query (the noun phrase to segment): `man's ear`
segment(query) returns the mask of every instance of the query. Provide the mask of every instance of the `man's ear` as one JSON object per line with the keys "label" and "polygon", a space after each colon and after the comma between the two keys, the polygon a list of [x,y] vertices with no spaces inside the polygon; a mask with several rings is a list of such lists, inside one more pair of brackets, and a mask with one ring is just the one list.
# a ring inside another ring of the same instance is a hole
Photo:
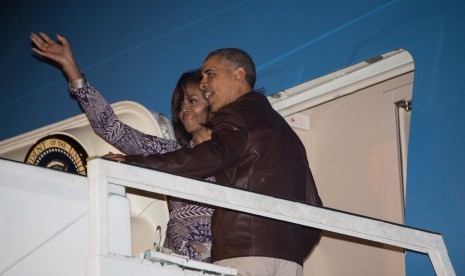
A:
{"label": "man's ear", "polygon": [[246,71],[242,67],[238,67],[234,72],[234,76],[236,81],[240,81],[245,80],[246,75]]}

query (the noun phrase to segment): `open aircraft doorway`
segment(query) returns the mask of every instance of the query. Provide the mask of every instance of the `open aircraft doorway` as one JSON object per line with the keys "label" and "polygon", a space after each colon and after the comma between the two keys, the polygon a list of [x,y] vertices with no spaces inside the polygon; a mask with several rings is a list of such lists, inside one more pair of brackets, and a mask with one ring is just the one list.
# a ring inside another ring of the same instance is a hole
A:
{"label": "open aircraft doorway", "polygon": [[[407,154],[414,70],[413,58],[407,51],[400,49],[376,57],[272,95],[268,97],[274,108],[283,115],[300,137],[306,147],[312,171],[325,206],[400,224],[404,223]],[[304,267],[304,275],[405,275],[405,252],[401,250],[345,237],[341,235],[325,233],[319,245],[306,261]]]}

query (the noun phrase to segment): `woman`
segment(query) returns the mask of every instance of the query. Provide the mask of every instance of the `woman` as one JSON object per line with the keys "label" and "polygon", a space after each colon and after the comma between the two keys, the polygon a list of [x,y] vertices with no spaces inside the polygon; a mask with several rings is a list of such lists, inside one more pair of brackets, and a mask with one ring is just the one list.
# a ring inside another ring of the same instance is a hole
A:
{"label": "woman", "polygon": [[[79,70],[72,54],[71,48],[66,39],[57,34],[58,44],[43,33],[38,34],[31,34],[31,39],[36,47],[33,51],[59,64],[68,79],[71,93],[76,97],[87,116],[95,132],[104,139],[125,154],[137,154],[141,155],[160,154],[178,149],[182,147],[193,147],[211,138],[211,130],[205,126],[209,112],[208,102],[203,98],[202,93],[199,89],[199,84],[202,77],[200,69],[184,73],[180,78],[173,92],[172,99],[172,105],[173,125],[177,141],[150,135],[141,132],[125,124],[118,119],[110,106],[100,93],[87,82]],[[170,217],[168,223],[164,247],[171,249],[176,253],[184,255],[196,260],[210,262],[211,230],[211,217],[213,209],[204,205],[180,199],[168,198],[168,206]],[[213,181],[212,177],[207,179]]]}

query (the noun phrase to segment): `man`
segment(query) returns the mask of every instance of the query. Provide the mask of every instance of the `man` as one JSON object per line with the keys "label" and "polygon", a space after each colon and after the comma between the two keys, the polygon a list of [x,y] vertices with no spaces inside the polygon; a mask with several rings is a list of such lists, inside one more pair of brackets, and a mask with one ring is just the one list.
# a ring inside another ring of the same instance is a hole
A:
{"label": "man", "polygon": [[[212,139],[196,146],[192,149],[185,149],[161,155],[141,156],[124,156],[124,162],[168,171],[191,177],[205,177],[214,174],[217,182],[260,193],[321,206],[322,202],[319,196],[311,173],[303,144],[284,119],[273,109],[265,96],[253,90],[256,77],[255,66],[250,56],[242,50],[233,48],[218,49],[208,55],[202,67],[203,78],[200,87],[211,108],[214,115],[212,122]],[[222,265],[229,265],[238,269],[239,275],[302,275],[303,260],[319,240],[320,231],[289,223],[251,215],[225,209],[215,209],[212,221],[212,261]]]}

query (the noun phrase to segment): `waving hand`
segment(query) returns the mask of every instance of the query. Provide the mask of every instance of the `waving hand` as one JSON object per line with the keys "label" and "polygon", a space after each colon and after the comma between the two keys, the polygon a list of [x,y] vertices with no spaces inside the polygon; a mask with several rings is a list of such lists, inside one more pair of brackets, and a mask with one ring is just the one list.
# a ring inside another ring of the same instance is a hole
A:
{"label": "waving hand", "polygon": [[73,56],[72,52],[71,47],[68,42],[63,36],[57,35],[58,42],[56,42],[50,38],[47,34],[41,32],[40,31],[38,35],[33,33],[31,35],[31,39],[35,45],[32,49],[34,52],[55,62],[61,66],[63,71],[67,77],[69,82],[82,78],[82,74],[81,74]]}

